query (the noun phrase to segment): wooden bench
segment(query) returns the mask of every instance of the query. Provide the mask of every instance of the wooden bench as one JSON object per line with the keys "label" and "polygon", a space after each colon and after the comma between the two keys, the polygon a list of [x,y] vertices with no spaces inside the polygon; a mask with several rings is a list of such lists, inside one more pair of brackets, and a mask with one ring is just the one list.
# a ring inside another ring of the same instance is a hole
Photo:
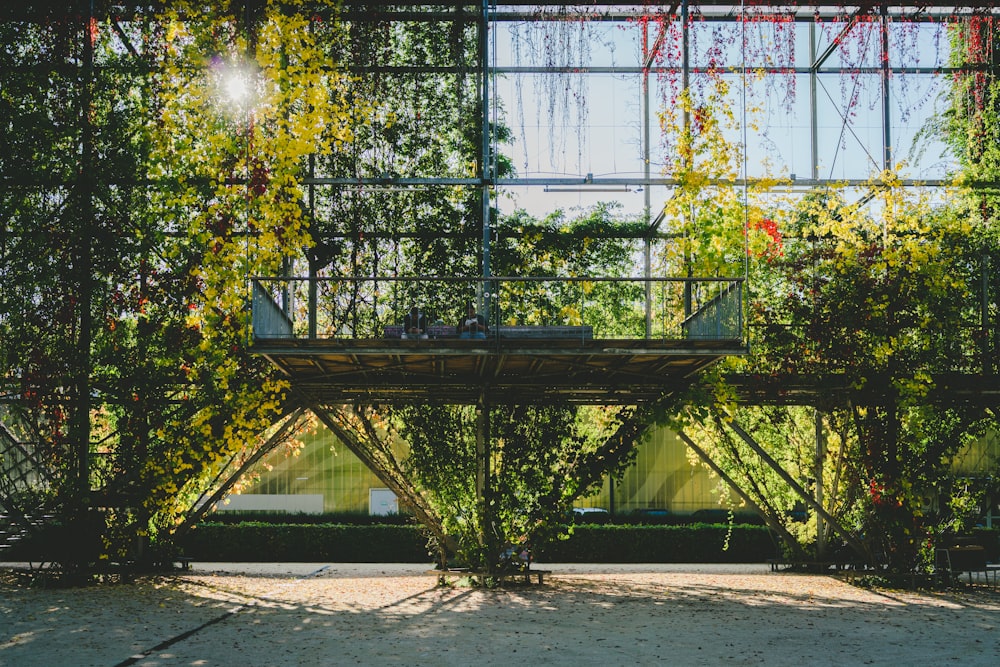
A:
{"label": "wooden bench", "polygon": [[973,573],[983,573],[988,583],[990,568],[987,563],[986,551],[984,547],[976,545],[938,548],[935,553],[935,571],[950,580],[954,576],[967,572],[971,586]]}
{"label": "wooden bench", "polygon": [[[550,339],[559,340],[593,340],[593,329],[591,325],[567,326],[504,325],[495,328],[495,332],[503,340],[519,340],[523,339],[536,340]],[[428,339],[455,339],[459,337],[455,326],[445,325],[431,325],[427,327]],[[403,325],[386,325],[383,334],[386,339],[401,339],[403,331]],[[494,338],[493,330],[486,339]]]}
{"label": "wooden bench", "polygon": [[528,569],[500,574],[500,580],[502,581],[506,578],[516,579],[521,578],[526,584],[530,584],[532,576],[536,577],[538,586],[544,584],[544,577],[552,573],[551,571],[542,569],[528,568]]}
{"label": "wooden bench", "polygon": [[771,571],[774,572],[778,571],[782,567],[788,567],[792,565],[792,562],[786,559],[778,558],[770,558],[765,561],[769,566]]}
{"label": "wooden bench", "polygon": [[[499,572],[495,576],[501,584],[506,580],[510,579],[514,580],[522,578],[525,584],[530,584],[532,577],[535,577],[538,585],[543,585],[545,576],[551,574],[550,570],[527,568],[522,570],[511,570]],[[447,570],[439,569],[431,570],[427,573],[437,576],[440,582],[448,577],[462,577],[483,576],[483,575],[465,568],[456,568]]]}
{"label": "wooden bench", "polygon": [[[438,339],[445,338],[457,338],[458,336],[455,326],[443,325],[429,325],[427,329],[428,338]],[[403,325],[387,325],[384,329],[384,337],[391,339],[402,339]]]}
{"label": "wooden bench", "polygon": [[794,560],[779,558],[772,558],[765,561],[769,566],[772,572],[777,572],[783,567],[792,570],[802,570],[810,572],[823,572],[827,571],[832,567],[840,571],[841,567],[839,563],[832,561],[816,561]]}

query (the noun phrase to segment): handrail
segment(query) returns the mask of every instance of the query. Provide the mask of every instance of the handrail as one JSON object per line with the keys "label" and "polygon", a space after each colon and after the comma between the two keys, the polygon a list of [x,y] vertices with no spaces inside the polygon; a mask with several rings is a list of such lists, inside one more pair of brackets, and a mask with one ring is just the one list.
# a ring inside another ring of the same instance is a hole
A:
{"label": "handrail", "polygon": [[682,324],[688,338],[708,339],[725,338],[736,338],[740,336],[743,330],[742,307],[742,282],[733,282],[685,319]]}
{"label": "handrail", "polygon": [[289,337],[293,335],[293,323],[290,317],[262,286],[257,280],[253,281],[252,310],[252,326],[255,337],[274,338]]}
{"label": "handrail", "polygon": [[745,277],[694,277],[666,278],[570,276],[423,276],[253,277],[253,329],[255,339],[282,338],[305,339],[383,339],[387,327],[398,326],[410,305],[419,305],[429,323],[444,327],[455,324],[467,301],[485,316],[491,332],[501,326],[538,327],[588,327],[595,339],[708,339],[743,340],[742,287]]}
{"label": "handrail", "polygon": [[254,283],[299,281],[312,282],[431,282],[454,283],[487,282],[613,282],[656,283],[745,283],[746,277],[599,277],[577,276],[466,276],[417,275],[415,276],[339,276],[335,277],[323,276],[310,277],[300,276],[291,277],[273,276],[256,276],[251,279]]}

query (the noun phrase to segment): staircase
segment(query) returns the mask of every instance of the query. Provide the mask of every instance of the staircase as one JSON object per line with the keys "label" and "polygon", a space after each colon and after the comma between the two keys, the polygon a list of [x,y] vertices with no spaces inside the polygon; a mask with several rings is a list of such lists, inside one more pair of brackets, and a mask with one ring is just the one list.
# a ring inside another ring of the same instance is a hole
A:
{"label": "staircase", "polygon": [[54,519],[51,509],[45,503],[46,492],[50,487],[50,477],[47,470],[38,463],[33,453],[33,445],[17,435],[16,423],[9,412],[0,407],[0,561],[9,558],[16,545]]}
{"label": "staircase", "polygon": [[48,514],[38,514],[16,516],[0,513],[0,562],[10,559],[14,559],[17,555],[14,550],[22,540],[54,520],[54,515]]}

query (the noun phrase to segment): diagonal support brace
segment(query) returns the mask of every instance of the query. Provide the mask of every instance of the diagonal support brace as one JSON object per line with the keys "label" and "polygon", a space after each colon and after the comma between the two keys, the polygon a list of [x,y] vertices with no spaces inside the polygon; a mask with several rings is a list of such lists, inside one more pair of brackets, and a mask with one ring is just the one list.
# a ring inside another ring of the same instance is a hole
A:
{"label": "diagonal support brace", "polygon": [[240,478],[254,465],[267,454],[274,450],[278,445],[286,439],[289,433],[298,422],[305,409],[297,408],[289,416],[277,431],[251,456],[206,500],[194,511],[188,515],[178,527],[173,532],[174,537],[184,534],[204,516],[211,508],[217,504]]}
{"label": "diagonal support brace", "polygon": [[762,517],[769,528],[777,533],[784,543],[795,552],[802,555],[802,548],[797,539],[776,519],[763,511],[761,507],[723,470],[717,465],[705,451],[701,448],[683,431],[678,430],[677,434],[684,443],[695,452],[704,463],[728,485],[745,503]]}
{"label": "diagonal support brace", "polygon": [[857,537],[843,527],[839,521],[831,515],[776,461],[746,432],[732,416],[727,414],[725,420],[717,418],[719,422],[724,422],[776,473],[787,483],[794,492],[812,509],[839,535],[860,555],[867,557],[868,553],[863,544]]}

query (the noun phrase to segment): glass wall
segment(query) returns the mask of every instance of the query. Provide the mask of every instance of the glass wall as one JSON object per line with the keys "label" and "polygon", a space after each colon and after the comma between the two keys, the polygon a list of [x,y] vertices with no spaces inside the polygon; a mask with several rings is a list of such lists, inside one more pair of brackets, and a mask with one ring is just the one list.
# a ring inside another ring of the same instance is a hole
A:
{"label": "glass wall", "polygon": [[[720,507],[720,481],[703,466],[674,432],[663,428],[654,430],[649,438],[638,447],[635,463],[628,469],[620,482],[606,480],[601,491],[576,503],[579,507],[600,507],[617,514],[629,514],[636,510],[651,509],[665,510],[671,514],[684,515],[698,510]],[[258,481],[245,490],[245,494],[273,495],[318,494],[323,495],[323,512],[369,512],[370,490],[385,487],[364,464],[322,426],[317,433],[304,438],[305,446],[295,455],[276,451],[260,465]],[[986,471],[995,471],[1000,460],[1000,434],[990,433],[961,451],[953,464],[956,475],[981,475]],[[284,500],[276,499],[275,506],[281,505]]]}
{"label": "glass wall", "polygon": [[620,482],[606,480],[602,491],[594,496],[582,500],[576,504],[582,506],[602,507],[617,514],[627,514],[639,509],[661,509],[673,514],[688,514],[698,509],[718,507],[718,479],[711,476],[710,472],[702,466],[675,433],[666,429],[659,428],[654,430],[649,438],[638,447],[635,463],[628,469]]}
{"label": "glass wall", "polygon": [[304,437],[304,446],[295,454],[279,451],[273,453],[263,461],[258,470],[259,480],[245,489],[245,494],[281,495],[290,494],[322,494],[324,512],[369,512],[369,489],[384,487],[365,465],[322,426],[316,433]]}
{"label": "glass wall", "polygon": [[[687,514],[701,508],[718,507],[717,480],[691,456],[683,442],[672,431],[657,429],[648,440],[639,446],[635,463],[628,469],[621,483],[605,482],[602,492],[576,503],[581,506],[601,507],[625,515],[636,509],[665,509],[674,514]],[[328,431],[322,427],[316,434],[305,438],[305,445],[296,456],[276,451],[262,463],[259,470],[260,479],[245,490],[245,494],[285,495],[290,494],[322,494],[324,512],[369,512],[370,489],[384,486],[369,470]]]}

